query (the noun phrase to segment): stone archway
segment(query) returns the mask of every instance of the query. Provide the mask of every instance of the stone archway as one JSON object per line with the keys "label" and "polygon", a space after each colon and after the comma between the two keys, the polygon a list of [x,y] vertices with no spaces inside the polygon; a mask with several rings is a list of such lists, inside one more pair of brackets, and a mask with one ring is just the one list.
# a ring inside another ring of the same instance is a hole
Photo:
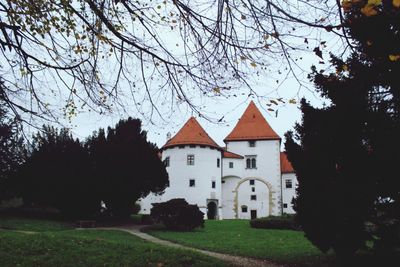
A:
{"label": "stone archway", "polygon": [[207,218],[211,220],[213,220],[217,219],[217,207],[218,209],[216,202],[214,201],[209,201],[207,205]]}
{"label": "stone archway", "polygon": [[233,192],[235,196],[234,203],[236,215],[235,217],[238,218],[239,203],[238,196],[239,187],[244,183],[250,180],[255,180],[265,184],[268,189],[268,214],[271,215],[272,211],[275,206],[274,200],[275,200],[274,196],[276,192],[273,189],[272,185],[268,182],[261,178],[255,177],[249,177],[243,179],[239,182],[237,183],[236,187]]}

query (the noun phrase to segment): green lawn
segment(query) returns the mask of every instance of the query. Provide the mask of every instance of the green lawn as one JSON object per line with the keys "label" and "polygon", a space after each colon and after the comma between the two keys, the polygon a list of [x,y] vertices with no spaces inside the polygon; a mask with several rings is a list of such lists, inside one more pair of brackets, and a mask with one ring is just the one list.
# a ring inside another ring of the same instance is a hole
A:
{"label": "green lawn", "polygon": [[37,232],[48,231],[56,231],[72,229],[74,225],[64,222],[45,220],[35,219],[31,219],[16,217],[4,216],[0,216],[0,229],[20,230],[23,231],[33,231]]}
{"label": "green lawn", "polygon": [[306,239],[303,232],[296,231],[282,230],[252,229],[247,220],[224,220],[222,221],[205,221],[205,229],[200,229],[193,232],[173,232],[158,230],[149,231],[151,234],[160,238],[198,248],[204,249],[236,255],[265,259],[283,263],[312,266],[329,265],[333,258],[333,254],[327,255],[323,254]]}
{"label": "green lawn", "polygon": [[[194,252],[165,247],[144,241],[130,234],[119,231],[93,230],[65,230],[71,227],[63,223],[47,221],[15,219],[17,224],[12,225],[12,219],[4,220],[0,217],[1,225],[20,230],[31,231],[36,230],[41,231],[36,233],[27,233],[12,231],[0,230],[0,266],[86,266],[207,266],[226,266],[223,262]],[[45,231],[46,226],[50,226],[50,231]]]}

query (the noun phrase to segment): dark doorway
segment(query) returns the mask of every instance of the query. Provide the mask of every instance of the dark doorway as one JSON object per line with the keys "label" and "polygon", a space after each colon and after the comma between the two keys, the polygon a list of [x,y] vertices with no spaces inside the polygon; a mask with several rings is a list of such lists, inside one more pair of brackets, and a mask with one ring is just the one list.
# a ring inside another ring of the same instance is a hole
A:
{"label": "dark doorway", "polygon": [[252,220],[257,218],[257,210],[251,210],[251,218]]}
{"label": "dark doorway", "polygon": [[212,201],[207,204],[207,217],[208,219],[212,219],[212,220],[216,219],[217,211],[217,206],[215,202]]}

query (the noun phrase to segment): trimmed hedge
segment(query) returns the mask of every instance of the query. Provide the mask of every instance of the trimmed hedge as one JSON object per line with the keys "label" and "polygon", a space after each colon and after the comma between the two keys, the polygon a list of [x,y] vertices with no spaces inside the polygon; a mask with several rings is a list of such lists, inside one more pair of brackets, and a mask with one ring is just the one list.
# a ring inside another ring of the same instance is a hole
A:
{"label": "trimmed hedge", "polygon": [[301,230],[300,226],[296,224],[294,215],[284,215],[282,216],[272,216],[254,219],[250,221],[250,226],[253,228],[272,229],[276,229],[297,230]]}
{"label": "trimmed hedge", "polygon": [[172,199],[168,201],[161,203],[152,203],[153,207],[151,210],[151,215],[155,220],[164,224],[167,229],[179,231],[189,231],[195,228],[204,226],[204,213],[200,211],[197,205],[191,205],[187,203],[184,199]]}

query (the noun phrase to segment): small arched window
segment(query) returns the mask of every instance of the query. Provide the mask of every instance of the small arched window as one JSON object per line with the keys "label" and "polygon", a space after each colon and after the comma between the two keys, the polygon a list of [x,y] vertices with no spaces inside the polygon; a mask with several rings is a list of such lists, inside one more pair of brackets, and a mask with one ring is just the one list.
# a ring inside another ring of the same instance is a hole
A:
{"label": "small arched window", "polygon": [[251,168],[256,168],[256,158],[252,158],[251,161]]}
{"label": "small arched window", "polygon": [[246,156],[246,169],[255,169],[257,168],[256,161],[256,156],[254,155],[250,156]]}

